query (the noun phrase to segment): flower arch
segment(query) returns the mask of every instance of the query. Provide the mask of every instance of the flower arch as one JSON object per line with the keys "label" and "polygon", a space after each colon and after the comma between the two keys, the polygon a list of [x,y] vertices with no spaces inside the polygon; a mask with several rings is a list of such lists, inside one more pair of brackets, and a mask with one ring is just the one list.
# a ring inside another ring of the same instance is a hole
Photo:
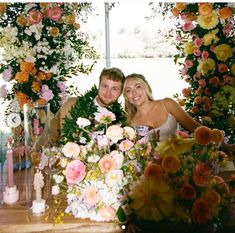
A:
{"label": "flower arch", "polygon": [[[65,83],[66,80],[71,74],[86,73],[90,72],[97,56],[94,50],[89,44],[85,36],[81,31],[79,22],[85,19],[84,13],[91,11],[91,3],[0,3],[0,47],[3,49],[0,67],[0,72],[5,83],[0,87],[1,91],[0,97],[11,102],[7,109],[7,115],[11,112],[20,112],[23,104],[36,102],[39,103],[45,103],[49,102],[53,113],[57,112],[66,94],[67,90]],[[86,66],[81,62],[83,58],[89,58],[93,61]]]}

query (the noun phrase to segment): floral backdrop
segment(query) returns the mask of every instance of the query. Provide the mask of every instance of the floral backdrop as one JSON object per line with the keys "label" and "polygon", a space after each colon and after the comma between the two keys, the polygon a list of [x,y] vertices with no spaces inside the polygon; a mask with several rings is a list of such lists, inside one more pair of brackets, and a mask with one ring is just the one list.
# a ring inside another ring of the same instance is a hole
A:
{"label": "floral backdrop", "polygon": [[203,124],[213,128],[218,128],[224,131],[229,141],[234,143],[235,123],[234,109],[235,109],[235,79],[234,32],[234,24],[235,20],[234,11],[234,3],[166,3],[160,7],[162,15],[170,15],[177,20],[174,28],[167,35],[168,38],[173,37],[175,45],[178,50],[174,60],[183,67],[180,71],[181,78],[187,82],[188,86],[182,90],[183,97],[177,94],[179,101],[192,116]]}
{"label": "floral backdrop", "polygon": [[[86,3],[0,3],[0,43],[1,53],[0,74],[2,74],[2,78],[5,82],[0,88],[0,97],[11,102],[6,110],[7,114],[14,112],[15,113],[21,112],[22,106],[26,103],[50,103],[51,112],[56,113],[60,106],[66,94],[66,88],[65,81],[71,74],[86,73],[90,72],[97,57],[95,52],[86,39],[80,28],[80,23],[84,21],[86,17],[86,13],[91,11],[91,3]],[[90,58],[93,62],[86,64],[82,63],[83,58]]]}

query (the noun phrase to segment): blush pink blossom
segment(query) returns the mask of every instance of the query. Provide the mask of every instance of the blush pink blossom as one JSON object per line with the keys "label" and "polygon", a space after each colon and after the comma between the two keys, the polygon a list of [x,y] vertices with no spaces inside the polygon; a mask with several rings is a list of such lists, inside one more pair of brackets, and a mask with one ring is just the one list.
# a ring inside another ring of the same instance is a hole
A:
{"label": "blush pink blossom", "polygon": [[40,121],[38,119],[34,118],[33,121],[33,130],[35,135],[40,135],[43,130],[42,126],[41,128],[40,125]]}
{"label": "blush pink blossom", "polygon": [[106,173],[114,169],[116,169],[116,164],[114,158],[113,158],[109,155],[105,155],[104,157],[100,159],[99,164],[98,164],[101,171],[105,173]]}
{"label": "blush pink blossom", "polygon": [[124,140],[120,143],[119,148],[122,152],[128,151],[133,147],[134,143],[128,139],[127,139],[125,140]]}
{"label": "blush pink blossom", "polygon": [[87,204],[89,206],[93,206],[98,203],[101,198],[98,192],[98,188],[94,186],[89,186],[85,188],[82,195],[83,195],[84,200],[85,204]]}
{"label": "blush pink blossom", "polygon": [[48,18],[54,21],[58,21],[61,20],[63,14],[63,10],[59,7],[52,7],[54,8],[50,8],[46,11],[47,15]]}
{"label": "blush pink blossom", "polygon": [[9,82],[12,77],[12,71],[13,73],[12,67],[9,68],[4,70],[2,74],[2,76],[3,80],[7,82],[8,80]]}
{"label": "blush pink blossom", "polygon": [[190,68],[193,67],[193,62],[190,60],[185,60],[185,64],[186,68]]}
{"label": "blush pink blossom", "polygon": [[200,57],[201,53],[200,49],[195,49],[193,53],[194,53],[194,55],[198,57],[199,55]]}
{"label": "blush pink blossom", "polygon": [[109,146],[109,141],[106,135],[98,135],[97,138],[97,144],[99,149],[103,148],[107,146]]}
{"label": "blush pink blossom", "polygon": [[213,76],[210,80],[209,78],[209,84],[216,86],[220,83],[219,78],[217,76]]}
{"label": "blush pink blossom", "polygon": [[202,79],[198,81],[200,87],[205,87],[206,86],[206,82],[205,79]]}
{"label": "blush pink blossom", "polygon": [[182,27],[183,31],[187,32],[190,31],[195,28],[195,25],[190,21],[188,22],[186,22]]}
{"label": "blush pink blossom", "polygon": [[187,68],[185,67],[183,67],[181,71],[182,76],[188,75],[187,74]]}
{"label": "blush pink blossom", "polygon": [[66,179],[68,184],[70,185],[77,184],[81,182],[85,176],[86,172],[85,169],[85,165],[79,160],[72,160],[67,166],[65,172]]}
{"label": "blush pink blossom", "polygon": [[209,54],[207,51],[203,51],[202,54],[202,60],[204,61],[208,58]]}
{"label": "blush pink blossom", "polygon": [[199,95],[203,93],[204,89],[203,87],[199,86],[197,90],[195,92],[196,95]]}
{"label": "blush pink blossom", "polygon": [[228,70],[228,66],[226,64],[222,63],[218,64],[218,71],[221,73],[223,73],[227,71]]}
{"label": "blush pink blossom", "polygon": [[80,148],[78,144],[72,142],[68,142],[63,146],[62,151],[65,156],[69,158],[74,158],[78,157],[78,156],[80,152]]}
{"label": "blush pink blossom", "polygon": [[47,85],[42,85],[40,97],[46,100],[47,102],[53,99],[54,95],[52,91],[52,89],[51,91]]}
{"label": "blush pink blossom", "polygon": [[0,89],[0,98],[5,98],[7,96],[7,92],[6,85],[5,84],[1,86]]}
{"label": "blush pink blossom", "polygon": [[65,86],[64,82],[60,81],[58,81],[57,86],[60,90],[61,92],[65,92],[66,88],[66,84]]}
{"label": "blush pink blossom", "polygon": [[51,194],[54,195],[58,195],[60,192],[60,187],[57,185],[53,185],[52,188]]}
{"label": "blush pink blossom", "polygon": [[200,38],[196,38],[194,41],[195,46],[200,47],[203,43],[203,39]]}
{"label": "blush pink blossom", "polygon": [[42,13],[36,10],[37,9],[33,9],[29,11],[28,14],[28,20],[30,24],[36,24],[40,23],[43,18],[43,17]]}
{"label": "blush pink blossom", "polygon": [[191,89],[189,88],[183,88],[182,93],[184,97],[188,97],[190,95],[191,91]]}
{"label": "blush pink blossom", "polygon": [[116,212],[114,208],[110,207],[105,207],[101,209],[100,209],[99,213],[98,213],[101,220],[102,221],[110,221],[115,220],[116,214]]}
{"label": "blush pink blossom", "polygon": [[223,75],[223,79],[225,84],[229,84],[229,85],[233,83],[234,80],[233,77],[232,77],[228,75]]}
{"label": "blush pink blossom", "polygon": [[183,138],[189,138],[189,134],[185,131],[179,130],[175,133],[178,135]]}

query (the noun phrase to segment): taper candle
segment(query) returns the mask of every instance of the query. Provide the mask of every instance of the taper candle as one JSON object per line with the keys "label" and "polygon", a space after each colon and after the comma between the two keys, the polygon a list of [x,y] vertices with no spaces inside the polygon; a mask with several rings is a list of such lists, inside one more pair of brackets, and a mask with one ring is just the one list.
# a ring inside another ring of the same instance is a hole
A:
{"label": "taper candle", "polygon": [[14,178],[13,163],[13,151],[11,145],[10,147],[8,143],[6,156],[7,162],[7,175],[8,187],[13,187],[14,185]]}

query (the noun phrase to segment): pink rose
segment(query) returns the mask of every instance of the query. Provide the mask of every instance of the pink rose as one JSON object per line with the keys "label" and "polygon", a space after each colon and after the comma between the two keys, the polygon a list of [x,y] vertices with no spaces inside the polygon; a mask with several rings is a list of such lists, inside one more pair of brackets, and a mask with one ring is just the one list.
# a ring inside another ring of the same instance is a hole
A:
{"label": "pink rose", "polygon": [[226,64],[222,63],[218,64],[218,71],[221,73],[223,73],[227,71],[228,70],[228,66]]}
{"label": "pink rose", "polygon": [[68,184],[70,185],[77,184],[82,181],[85,176],[85,165],[79,160],[72,160],[67,166],[65,172],[66,179]]}
{"label": "pink rose", "polygon": [[182,93],[184,97],[188,97],[190,95],[191,91],[191,89],[189,88],[183,88]]}
{"label": "pink rose", "polygon": [[40,97],[46,100],[47,102],[51,100],[52,98],[53,100],[54,95],[52,91],[52,89],[51,91],[47,85],[42,85],[41,94],[40,92]]}
{"label": "pink rose", "polygon": [[224,83],[228,84],[232,84],[233,82],[233,77],[232,77],[228,75],[223,75]]}
{"label": "pink rose", "polygon": [[187,75],[187,71],[186,67],[183,67],[181,71],[182,76],[183,76]]}
{"label": "pink rose", "polygon": [[199,86],[204,87],[206,86],[206,82],[205,79],[202,79],[198,81],[199,85]]}
{"label": "pink rose", "polygon": [[222,32],[223,30],[224,35],[229,35],[233,27],[233,24],[231,23],[227,24],[226,24],[223,29]]}
{"label": "pink rose", "polygon": [[209,81],[209,84],[216,86],[220,83],[219,78],[217,76],[213,76]]}
{"label": "pink rose", "polygon": [[114,208],[110,207],[105,207],[101,209],[100,208],[99,214],[98,212],[100,219],[101,217],[101,221],[110,221],[115,220],[116,214],[116,212]]}
{"label": "pink rose", "polygon": [[201,78],[201,74],[198,70],[194,75],[193,78],[196,79],[196,80]]}
{"label": "pink rose", "polygon": [[199,55],[200,57],[201,53],[200,49],[195,49],[193,53],[194,53],[194,55],[198,57]]}
{"label": "pink rose", "polygon": [[63,11],[60,7],[52,7],[54,8],[49,8],[46,13],[47,13],[48,18],[55,21],[59,21],[62,17]]}
{"label": "pink rose", "polygon": [[28,17],[28,21],[32,24],[36,24],[40,23],[43,18],[43,17],[42,13],[36,10],[37,9],[33,9],[28,12],[29,16]]}
{"label": "pink rose", "polygon": [[190,60],[185,60],[185,64],[186,68],[190,68],[193,67],[193,62]]}
{"label": "pink rose", "polygon": [[196,40],[195,38],[194,44],[198,47],[200,47],[203,43],[203,39],[199,38],[197,38]]}
{"label": "pink rose", "polygon": [[207,51],[203,51],[202,54],[202,60],[204,61],[208,58],[209,54]]}
{"label": "pink rose", "polygon": [[0,98],[5,98],[7,96],[7,92],[6,85],[5,84],[1,86],[0,89]]}
{"label": "pink rose", "polygon": [[7,82],[8,80],[9,82],[12,76],[12,73],[13,71],[11,66],[9,69],[5,69],[2,74],[2,76],[3,80]]}
{"label": "pink rose", "polygon": [[188,32],[186,31],[190,31],[195,28],[195,25],[190,21],[188,22],[186,22],[182,27],[183,31]]}

